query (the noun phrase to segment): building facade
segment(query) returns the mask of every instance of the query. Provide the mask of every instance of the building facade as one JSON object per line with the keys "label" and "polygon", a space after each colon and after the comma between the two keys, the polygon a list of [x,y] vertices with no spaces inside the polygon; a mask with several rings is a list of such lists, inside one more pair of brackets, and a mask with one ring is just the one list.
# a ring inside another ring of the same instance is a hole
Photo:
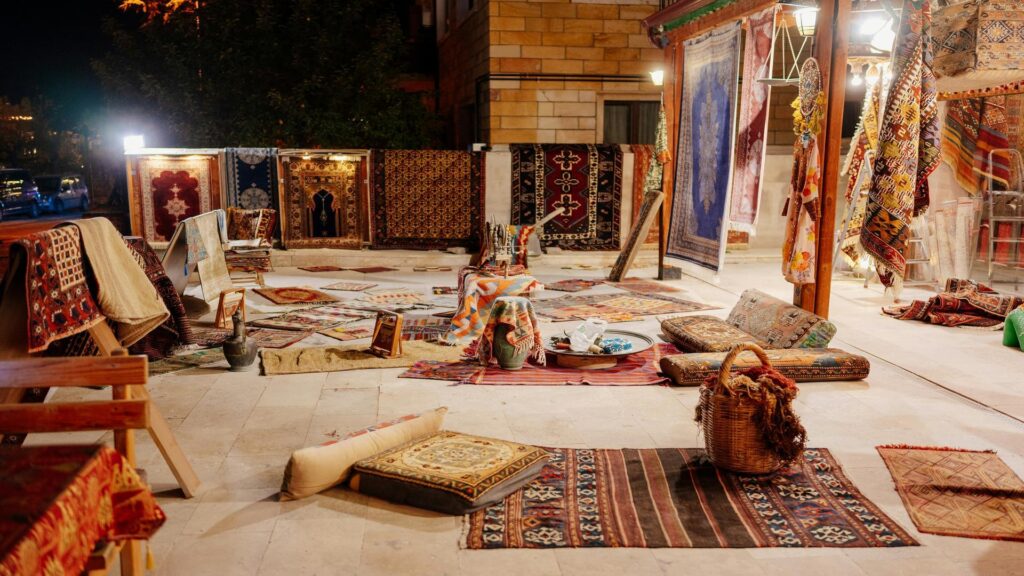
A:
{"label": "building facade", "polygon": [[661,68],[662,52],[653,46],[641,26],[641,21],[659,8],[659,0],[439,0],[436,6],[439,60],[439,110],[447,121],[448,144],[461,149],[475,142],[492,144],[525,143],[652,143],[661,88],[652,84],[649,72]]}

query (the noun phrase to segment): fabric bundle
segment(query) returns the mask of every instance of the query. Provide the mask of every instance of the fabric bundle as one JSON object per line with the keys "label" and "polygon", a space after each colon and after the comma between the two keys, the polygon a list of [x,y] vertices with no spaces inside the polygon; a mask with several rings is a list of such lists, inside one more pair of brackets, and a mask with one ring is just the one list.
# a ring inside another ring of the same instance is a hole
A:
{"label": "fabric bundle", "polygon": [[794,146],[794,159],[791,177],[791,188],[783,213],[787,218],[785,229],[786,234],[782,254],[782,271],[786,280],[794,284],[805,284],[814,283],[816,275],[817,249],[817,231],[820,208],[818,199],[821,180],[819,165],[819,151],[817,135],[820,131],[824,102],[820,69],[815,58],[809,58],[801,68],[799,97],[793,102],[794,114],[794,131],[797,137]]}
{"label": "fabric bundle", "polygon": [[495,330],[500,324],[509,327],[506,335],[507,343],[513,346],[519,352],[524,349],[529,349],[528,358],[539,365],[544,365],[546,360],[541,333],[531,302],[527,298],[517,297],[503,297],[497,299],[489,315],[486,326],[477,343],[477,355],[481,364],[485,366],[489,365],[493,357],[495,345]]}
{"label": "fabric bundle", "polygon": [[683,89],[678,135],[678,160],[665,255],[718,272],[723,264],[728,225],[726,219],[729,207],[727,203],[733,171],[733,156],[740,57],[741,30],[739,22],[717,28],[703,35],[683,42],[686,56],[683,71]]}
{"label": "fabric bundle", "polygon": [[160,259],[142,237],[127,237],[123,239],[136,261],[160,296],[170,315],[166,321],[130,347],[129,352],[133,354],[145,354],[152,360],[158,360],[170,355],[175,348],[196,344],[196,339],[184,306],[173,284],[165,272]]}
{"label": "fabric bundle", "polygon": [[226,213],[227,239],[232,240],[262,240],[269,244],[273,242],[273,235],[277,221],[277,211],[269,208],[251,209],[244,209],[229,207]]}
{"label": "fabric bundle", "polygon": [[865,251],[874,259],[879,275],[885,285],[899,287],[906,272],[906,251],[909,241],[911,219],[928,206],[928,177],[939,163],[939,137],[937,92],[932,67],[932,56],[929,30],[931,17],[930,0],[907,0],[904,5],[893,56],[893,76],[879,130],[880,144],[874,167],[869,196],[860,239]]}
{"label": "fabric bundle", "polygon": [[451,344],[477,338],[482,334],[494,303],[500,296],[519,296],[543,287],[535,278],[514,269],[509,271],[509,276],[490,272],[483,268],[465,267],[459,271],[459,302],[457,310],[452,319],[451,331],[446,335],[446,341]]}
{"label": "fabric bundle", "polygon": [[986,285],[969,280],[951,278],[947,280],[944,291],[924,301],[915,301],[908,305],[883,308],[885,314],[903,320],[918,320],[951,327],[961,326],[992,327],[1000,325],[1013,310],[1024,304],[1024,297],[1020,296],[1000,294]]}

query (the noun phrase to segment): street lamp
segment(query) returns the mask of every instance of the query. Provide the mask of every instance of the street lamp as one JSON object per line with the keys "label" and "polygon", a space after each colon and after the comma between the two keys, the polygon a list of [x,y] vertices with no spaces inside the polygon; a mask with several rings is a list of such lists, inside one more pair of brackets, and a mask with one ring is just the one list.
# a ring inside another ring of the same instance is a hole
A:
{"label": "street lamp", "polygon": [[134,134],[132,135],[128,135],[123,138],[123,144],[124,152],[129,153],[136,152],[146,147],[143,134]]}

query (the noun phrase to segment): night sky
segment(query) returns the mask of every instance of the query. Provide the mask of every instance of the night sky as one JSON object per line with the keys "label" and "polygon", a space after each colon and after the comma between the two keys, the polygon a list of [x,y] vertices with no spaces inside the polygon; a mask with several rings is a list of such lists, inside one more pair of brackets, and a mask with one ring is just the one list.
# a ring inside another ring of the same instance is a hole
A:
{"label": "night sky", "polygon": [[44,2],[37,0],[10,0],[3,3],[4,34],[0,35],[0,52],[3,64],[0,76],[0,95],[15,103],[23,97],[35,98],[41,96],[53,102],[61,119],[73,123],[89,110],[102,106],[103,100],[100,85],[90,66],[90,61],[104,54],[107,42],[102,29],[103,19],[119,15],[116,0],[66,0],[55,2]]}

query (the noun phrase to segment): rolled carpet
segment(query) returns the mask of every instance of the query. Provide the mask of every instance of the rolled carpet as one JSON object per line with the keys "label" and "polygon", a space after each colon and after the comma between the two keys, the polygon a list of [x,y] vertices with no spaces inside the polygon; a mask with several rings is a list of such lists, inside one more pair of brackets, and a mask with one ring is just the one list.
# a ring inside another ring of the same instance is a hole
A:
{"label": "rolled carpet", "polygon": [[402,346],[403,355],[393,358],[383,358],[366,351],[366,345],[312,347],[281,349],[261,349],[261,374],[266,375],[274,375],[339,371],[365,369],[380,369],[408,367],[422,360],[433,360],[451,362],[459,360],[462,355],[462,348],[436,344],[428,341],[403,341]]}

